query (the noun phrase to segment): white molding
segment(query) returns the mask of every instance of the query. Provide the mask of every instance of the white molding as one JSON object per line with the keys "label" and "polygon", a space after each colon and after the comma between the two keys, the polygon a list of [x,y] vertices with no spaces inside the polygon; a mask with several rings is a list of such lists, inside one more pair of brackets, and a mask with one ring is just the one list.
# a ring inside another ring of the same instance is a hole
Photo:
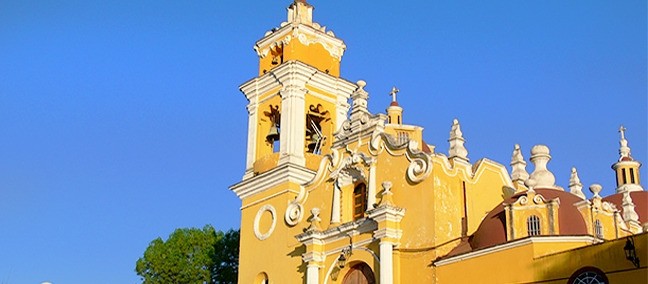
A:
{"label": "white molding", "polygon": [[250,203],[244,206],[241,206],[240,209],[242,210],[264,202],[273,198],[280,195],[287,193],[299,194],[300,193],[294,190],[286,189],[287,190],[283,190],[276,193],[263,198]]}
{"label": "white molding", "polygon": [[[254,232],[256,237],[260,240],[264,240],[268,238],[273,232],[275,228],[277,219],[276,215],[277,215],[275,208],[271,204],[266,204],[259,209],[255,217],[254,224]],[[262,216],[266,211],[270,212],[272,220],[271,225],[267,232],[264,233],[260,232],[260,220]]]}
{"label": "white molding", "polygon": [[572,242],[585,242],[596,243],[596,238],[589,236],[537,236],[533,237],[530,237],[491,247],[455,256],[449,258],[434,262],[434,266],[442,266],[481,256],[488,254],[510,249],[533,243],[549,243]]}
{"label": "white molding", "polygon": [[262,75],[249,80],[240,85],[239,89],[243,92],[249,101],[276,88],[280,88],[289,85],[298,85],[302,87],[310,85],[326,92],[349,99],[351,94],[358,86],[342,78],[333,76],[325,73],[305,63],[296,60],[286,61],[286,62]]}
{"label": "white molding", "polygon": [[320,43],[329,53],[333,57],[340,61],[344,53],[346,46],[342,40],[305,24],[293,23],[289,23],[256,42],[254,48],[260,58],[264,58],[269,53],[270,49],[280,44],[280,43],[287,44],[296,39],[306,46],[316,43]]}
{"label": "white molding", "polygon": [[287,182],[290,182],[298,184],[303,184],[308,182],[315,176],[315,172],[303,167],[293,166],[295,165],[286,164],[259,175],[242,181],[234,185],[230,186],[230,188],[240,199],[244,199],[254,195],[267,189]]}

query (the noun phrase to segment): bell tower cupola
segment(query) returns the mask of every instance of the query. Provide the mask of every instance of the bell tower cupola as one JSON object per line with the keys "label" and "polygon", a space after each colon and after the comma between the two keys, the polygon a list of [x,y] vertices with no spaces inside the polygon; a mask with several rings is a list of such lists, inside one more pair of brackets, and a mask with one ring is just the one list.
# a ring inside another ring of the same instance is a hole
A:
{"label": "bell tower cupola", "polygon": [[279,167],[287,167],[315,170],[322,155],[328,153],[333,142],[333,133],[337,131],[346,119],[349,108],[348,100],[357,86],[339,77],[340,71],[340,61],[346,47],[341,39],[336,38],[333,32],[313,21],[313,7],[304,0],[295,0],[287,7],[287,21],[270,30],[253,46],[259,58],[259,71],[258,76],[241,85],[240,89],[245,95],[249,103],[247,109],[249,114],[246,171],[244,179],[250,178]]}
{"label": "bell tower cupola", "polygon": [[619,158],[617,162],[612,165],[612,167],[616,173],[617,189],[616,188],[617,193],[622,193],[628,191],[642,191],[643,189],[640,183],[639,173],[639,169],[641,166],[641,162],[635,161],[631,155],[631,150],[625,136],[626,128],[622,126],[619,127],[620,139]]}

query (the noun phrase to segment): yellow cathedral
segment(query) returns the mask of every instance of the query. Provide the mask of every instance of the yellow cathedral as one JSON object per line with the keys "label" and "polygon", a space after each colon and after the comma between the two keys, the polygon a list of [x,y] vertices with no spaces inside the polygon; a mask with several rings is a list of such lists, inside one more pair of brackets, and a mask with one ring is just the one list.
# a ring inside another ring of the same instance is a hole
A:
{"label": "yellow cathedral", "polygon": [[353,83],[340,77],[340,64],[345,48],[344,42],[324,26],[313,21],[313,7],[304,0],[296,0],[287,8],[287,20],[266,33],[254,46],[259,59],[259,75],[239,86],[248,101],[247,110],[249,114],[246,167],[242,180],[230,188],[242,200],[238,283],[265,284],[452,283],[648,283],[648,194],[640,183],[639,169],[641,164],[632,158],[624,127],[620,129],[619,159],[612,166],[617,182],[616,194],[600,197],[601,185],[588,186],[594,197],[587,199],[575,168],[567,188],[559,187],[547,165],[551,161],[550,148],[539,144],[530,149],[529,159],[535,170],[528,174],[522,148],[513,146],[510,168],[492,160],[470,161],[459,121],[455,119],[450,127],[449,153],[441,153],[421,139],[423,127],[405,124],[397,98],[398,89],[392,89],[392,101],[384,114],[369,113],[367,106],[369,97],[364,80]]}

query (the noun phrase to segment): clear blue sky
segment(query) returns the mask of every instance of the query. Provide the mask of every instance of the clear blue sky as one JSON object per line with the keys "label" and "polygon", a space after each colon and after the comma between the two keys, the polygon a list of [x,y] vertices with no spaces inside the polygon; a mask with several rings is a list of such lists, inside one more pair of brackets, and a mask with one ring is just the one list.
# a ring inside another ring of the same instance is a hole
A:
{"label": "clear blue sky", "polygon": [[[239,227],[239,200],[227,187],[239,181],[244,171],[247,118],[245,99],[237,87],[257,74],[257,57],[251,47],[265,32],[285,21],[285,9],[291,1],[70,1],[0,0],[0,284],[29,283],[140,283],[133,267],[151,240],[159,236],[164,238],[176,228],[212,225],[221,230]],[[533,144],[549,145],[553,159],[549,166],[561,186],[567,187],[570,167],[576,166],[586,187],[594,182],[604,185],[604,195],[612,193],[615,186],[611,165],[618,157],[618,126],[624,123],[634,158],[647,164],[647,5],[645,0],[605,1],[595,0],[501,1],[314,1],[315,20],[333,31],[348,44],[342,64],[342,76],[350,81],[367,80],[372,112],[384,112],[392,85],[399,87],[405,122],[425,126],[424,139],[445,153],[452,118],[460,119],[472,162],[484,157],[508,165],[514,143],[521,143],[526,159]],[[648,180],[645,167],[640,174]]]}

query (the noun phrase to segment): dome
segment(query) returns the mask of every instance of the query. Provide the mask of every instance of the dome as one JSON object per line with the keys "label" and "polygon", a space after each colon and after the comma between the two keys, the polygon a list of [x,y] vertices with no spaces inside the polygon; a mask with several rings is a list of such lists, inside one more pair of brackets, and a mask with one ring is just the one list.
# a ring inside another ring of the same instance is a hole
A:
{"label": "dome", "polygon": [[[574,204],[584,200],[575,195],[564,191],[553,189],[535,189],[536,194],[541,195],[548,201],[559,197],[560,203],[558,211],[559,231],[559,235],[590,235],[585,222],[580,212]],[[513,203],[521,196],[527,193],[523,192],[510,197],[496,207],[485,217],[476,231],[470,238],[469,242],[473,250],[488,247],[507,242],[506,237],[506,220],[504,206],[503,204],[509,204]]]}

